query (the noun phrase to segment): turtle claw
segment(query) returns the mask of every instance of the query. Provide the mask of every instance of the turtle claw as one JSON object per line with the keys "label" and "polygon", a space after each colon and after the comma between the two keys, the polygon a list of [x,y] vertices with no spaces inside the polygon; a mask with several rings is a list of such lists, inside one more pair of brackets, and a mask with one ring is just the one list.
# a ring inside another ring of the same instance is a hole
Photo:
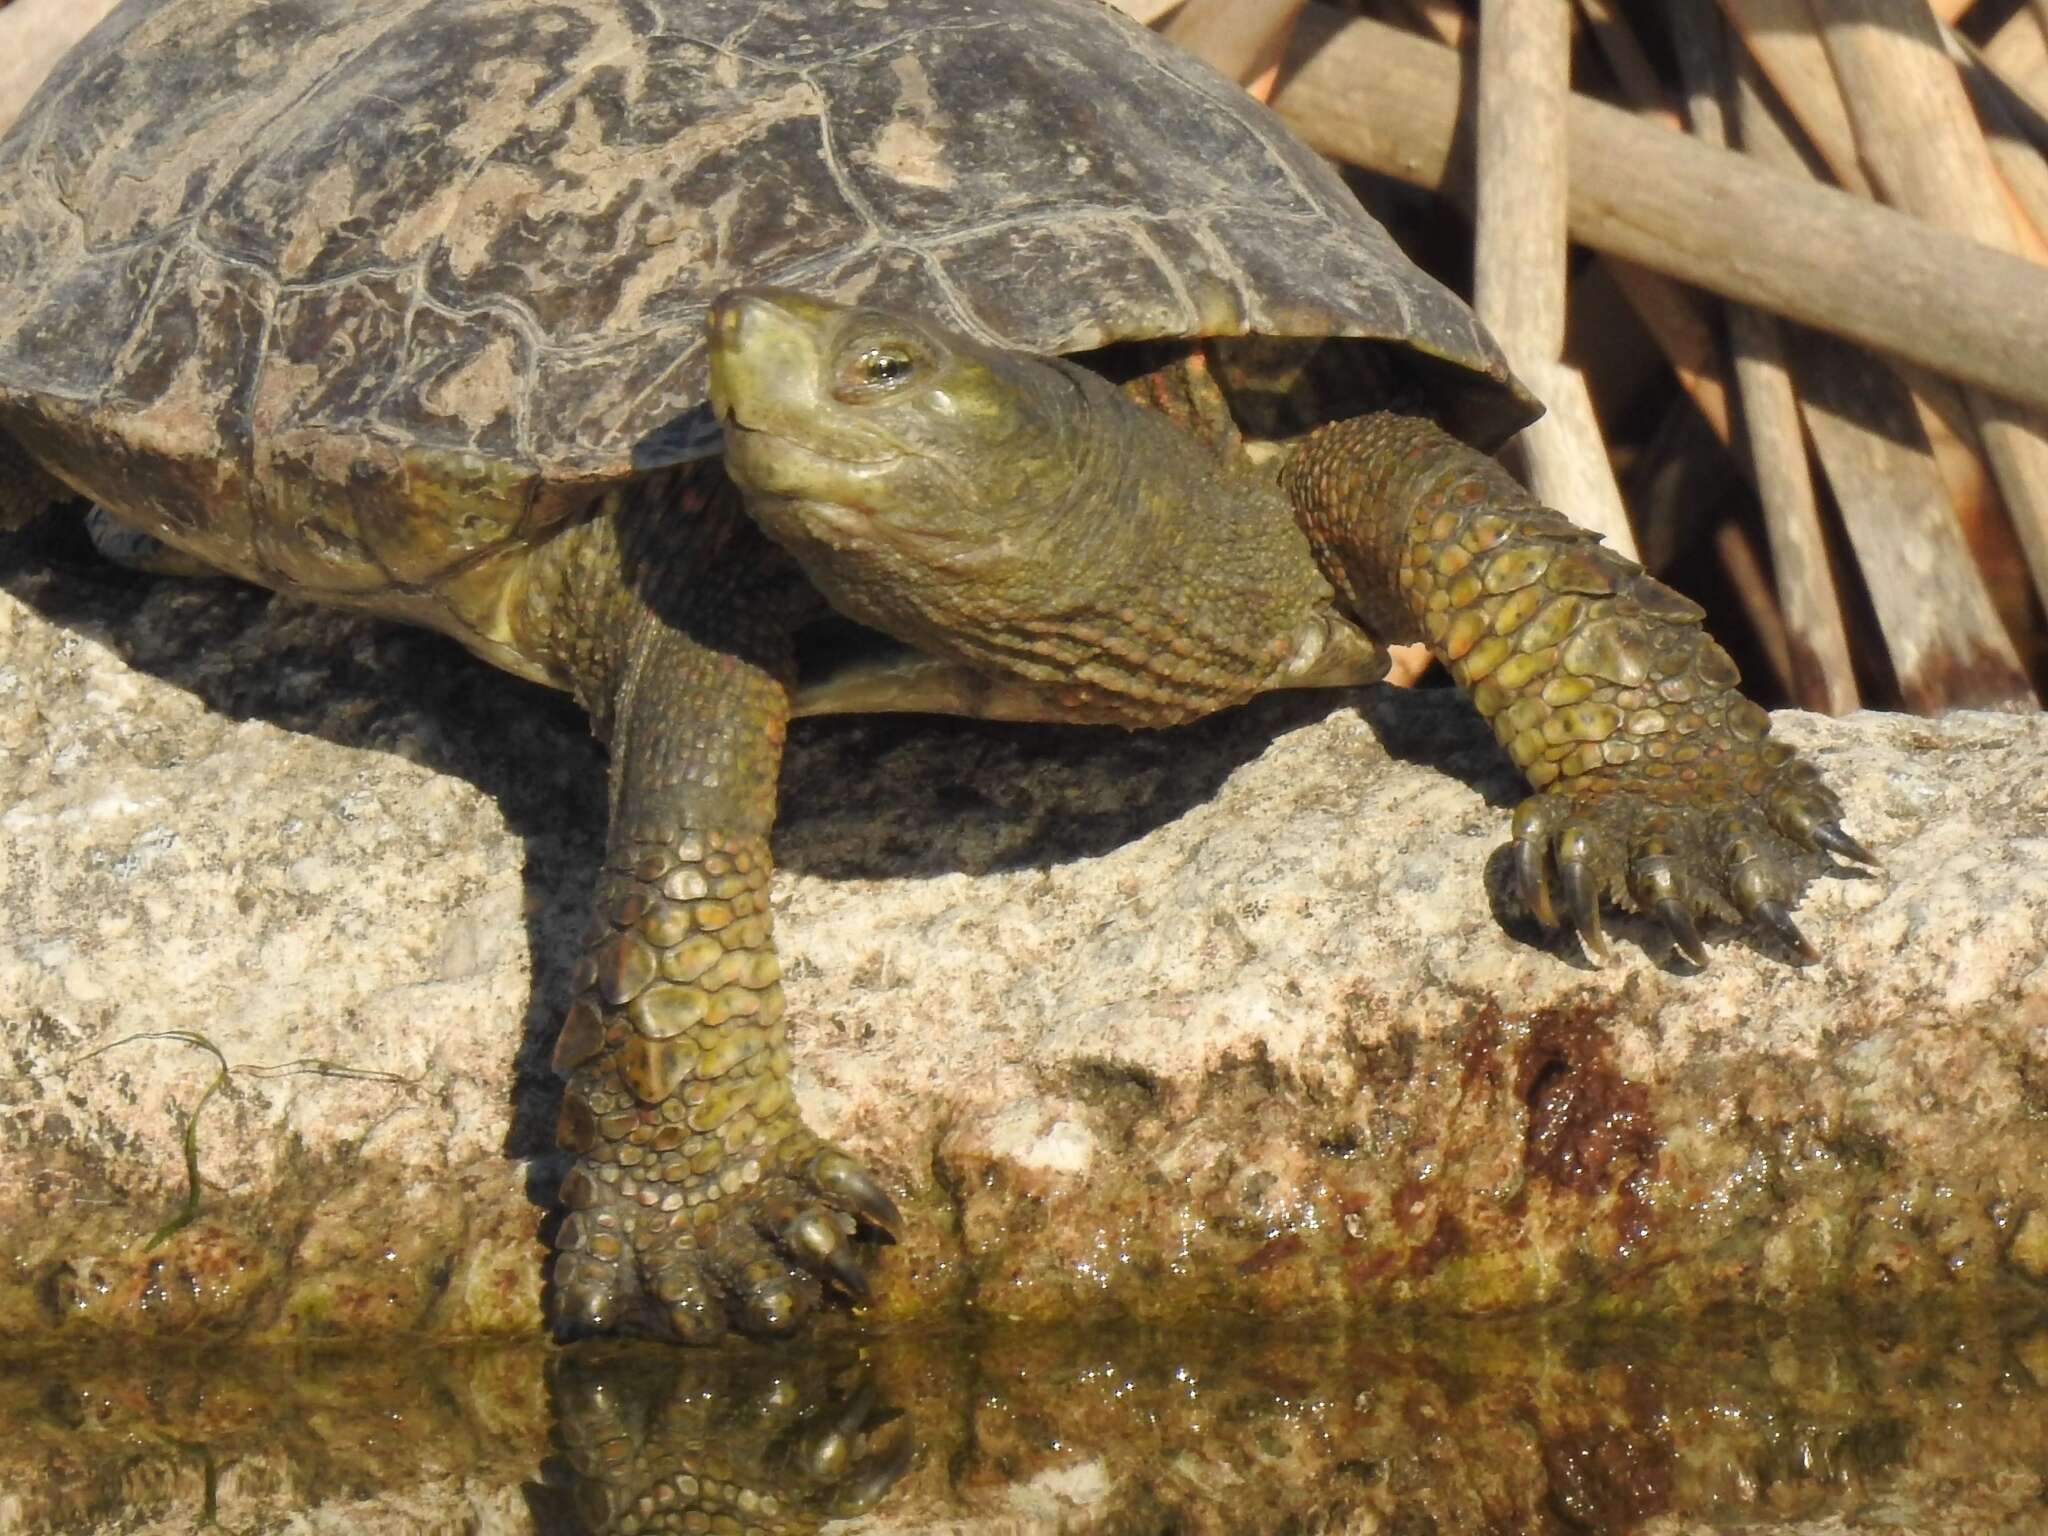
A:
{"label": "turtle claw", "polygon": [[1676,898],[1666,897],[1657,902],[1654,909],[1656,915],[1670,933],[1678,948],[1692,964],[1703,969],[1708,965],[1710,957],[1690,912]]}
{"label": "turtle claw", "polygon": [[1840,827],[1840,806],[1809,764],[1787,754],[1760,785],[1727,772],[1701,775],[1691,782],[1658,782],[1617,774],[1557,780],[1519,805],[1513,822],[1515,882],[1530,910],[1546,927],[1567,926],[1577,931],[1589,959],[1598,964],[1611,957],[1599,910],[1603,896],[1657,919],[1692,966],[1706,967],[1710,956],[1701,936],[1702,918],[1745,919],[1789,949],[1802,965],[1821,958],[1789,913],[1808,879],[1831,867],[1821,850],[1871,864],[1876,860]]}
{"label": "turtle claw", "polygon": [[1793,921],[1783,903],[1773,900],[1766,900],[1757,903],[1750,911],[1750,917],[1761,923],[1796,954],[1802,964],[1817,964],[1822,957]]}
{"label": "turtle claw", "polygon": [[1581,860],[1561,861],[1559,873],[1572,926],[1576,929],[1588,957],[1597,965],[1612,960],[1612,952],[1604,933],[1600,912],[1598,886],[1589,867]]}
{"label": "turtle claw", "polygon": [[815,1160],[810,1171],[810,1181],[839,1205],[855,1214],[893,1241],[900,1236],[903,1221],[895,1204],[877,1182],[851,1158],[842,1153],[827,1150]]}
{"label": "turtle claw", "polygon": [[768,1235],[787,1253],[819,1278],[829,1281],[861,1306],[871,1301],[871,1290],[865,1273],[851,1252],[849,1240],[854,1222],[846,1217],[844,1226],[823,1208],[814,1206],[797,1213]]}
{"label": "turtle claw", "polygon": [[1555,928],[1559,922],[1550,891],[1547,871],[1548,851],[1541,836],[1518,831],[1515,844],[1515,864],[1518,887],[1524,903],[1539,923],[1546,928]]}
{"label": "turtle claw", "polygon": [[1880,861],[1853,838],[1844,831],[1838,821],[1822,822],[1811,829],[1810,835],[1815,845],[1831,853],[1871,868],[1882,868]]}

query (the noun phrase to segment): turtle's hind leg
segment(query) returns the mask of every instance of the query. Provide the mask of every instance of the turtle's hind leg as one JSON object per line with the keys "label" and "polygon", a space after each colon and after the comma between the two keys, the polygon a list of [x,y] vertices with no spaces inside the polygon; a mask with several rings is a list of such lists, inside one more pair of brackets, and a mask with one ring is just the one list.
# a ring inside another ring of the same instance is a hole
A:
{"label": "turtle's hind leg", "polygon": [[1599,907],[1603,896],[1660,918],[1689,959],[1705,963],[1697,917],[1743,917],[1770,931],[1802,961],[1816,958],[1787,911],[1827,851],[1868,863],[1870,856],[1841,828],[1841,805],[1813,767],[1771,736],[1769,715],[1736,691],[1737,668],[1701,626],[1703,610],[1529,495],[1499,464],[1420,418],[1384,413],[1333,423],[1308,436],[1281,472],[1298,517],[1341,600],[1383,643],[1424,639],[1483,715],[1534,791],[1513,818],[1517,879],[1530,910],[1546,925],[1569,921],[1596,959],[1606,952]]}

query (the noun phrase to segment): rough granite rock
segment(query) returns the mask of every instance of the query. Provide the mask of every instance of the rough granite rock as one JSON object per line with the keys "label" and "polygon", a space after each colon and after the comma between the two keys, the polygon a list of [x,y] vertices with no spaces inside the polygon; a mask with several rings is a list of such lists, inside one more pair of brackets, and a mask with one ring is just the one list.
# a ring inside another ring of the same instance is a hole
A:
{"label": "rough granite rock", "polygon": [[[1820,763],[1888,874],[1818,882],[1799,917],[1829,961],[1806,971],[1722,933],[1708,974],[1690,976],[1648,925],[1615,924],[1623,959],[1604,971],[1539,933],[1502,894],[1512,774],[1456,697],[1371,692],[1278,698],[1197,727],[1157,736],[883,720],[800,727],[786,778],[777,895],[801,1098],[812,1125],[876,1166],[900,1193],[909,1230],[879,1264],[878,1316],[1422,1310],[1474,1314],[1573,1301],[1620,1313],[1958,1292],[1986,1305],[2048,1296],[2048,723],[2035,716],[1780,718],[1778,729]],[[0,1023],[11,1069],[0,1092],[0,1338],[121,1331],[295,1337],[396,1332],[522,1335],[537,1331],[554,1089],[543,1062],[564,997],[601,828],[601,756],[568,703],[486,670],[435,638],[221,584],[160,581],[98,567],[62,543],[0,559]],[[196,1112],[197,1218],[151,1245],[187,1198],[183,1131]]]}

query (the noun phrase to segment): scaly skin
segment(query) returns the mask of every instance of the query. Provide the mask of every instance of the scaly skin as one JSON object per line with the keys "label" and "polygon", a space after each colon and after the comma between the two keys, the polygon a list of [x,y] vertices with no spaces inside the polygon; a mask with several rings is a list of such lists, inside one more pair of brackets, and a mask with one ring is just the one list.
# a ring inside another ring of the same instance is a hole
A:
{"label": "scaly skin", "polygon": [[573,1002],[553,1058],[567,1080],[557,1135],[578,1158],[564,1183],[550,1311],[563,1337],[626,1330],[706,1343],[736,1328],[756,1334],[786,1333],[821,1300],[828,1283],[862,1300],[867,1286],[849,1245],[860,1220],[892,1232],[900,1218],[874,1179],[803,1126],[791,1094],[779,964],[773,945],[768,842],[789,708],[791,622],[815,601],[739,513],[730,490],[716,476],[648,481],[556,551],[530,579],[527,642],[579,678],[613,750],[609,844]]}
{"label": "scaly skin", "polygon": [[1809,764],[1769,737],[1769,716],[1736,692],[1737,669],[1700,627],[1701,610],[1530,497],[1499,465],[1420,417],[1384,412],[1325,425],[1292,446],[1276,476],[1247,464],[1231,428],[1215,429],[1215,387],[1203,370],[1142,374],[1121,394],[1069,365],[1004,355],[895,316],[759,289],[726,297],[713,317],[713,394],[731,427],[726,460],[755,515],[839,609],[935,655],[1041,682],[1073,718],[1149,726],[1187,719],[1287,682],[1319,613],[1347,615],[1378,643],[1428,640],[1537,791],[1515,814],[1516,865],[1526,903],[1547,926],[1566,916],[1596,958],[1605,954],[1601,898],[1657,914],[1695,964],[1706,961],[1697,918],[1739,916],[1763,924],[1805,961],[1814,955],[1786,910],[1829,852],[1870,860],[1839,825],[1840,805]]}
{"label": "scaly skin", "polygon": [[1739,673],[1725,652],[1700,627],[1703,610],[1532,497],[1496,463],[1419,418],[1383,413],[1330,424],[1309,435],[1284,466],[1280,479],[1341,602],[1384,642],[1427,641],[1535,790],[1513,818],[1518,876],[1527,905],[1549,927],[1558,923],[1550,876],[1554,869],[1571,921],[1596,957],[1607,953],[1598,910],[1601,896],[1659,916],[1695,963],[1706,963],[1695,916],[1745,917],[1766,923],[1805,961],[1817,957],[1786,914],[1827,848],[1867,862],[1869,856],[1839,829],[1840,804],[1812,767],[1770,736],[1769,715],[1735,691]]}

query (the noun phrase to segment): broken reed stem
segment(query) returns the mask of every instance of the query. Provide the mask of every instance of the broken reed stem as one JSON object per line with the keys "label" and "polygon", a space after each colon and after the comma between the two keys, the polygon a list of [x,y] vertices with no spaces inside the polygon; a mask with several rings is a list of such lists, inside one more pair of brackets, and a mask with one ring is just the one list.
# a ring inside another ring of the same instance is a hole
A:
{"label": "broken reed stem", "polygon": [[[1712,539],[1723,570],[1751,624],[1755,639],[1770,671],[1781,680],[1796,678],[1801,672],[1782,605],[1754,541],[1743,525],[1732,517],[1716,518]],[[1803,708],[1817,708],[1788,687],[1795,704]],[[1846,708],[1829,712],[1842,714],[1855,707],[1853,702]]]}
{"label": "broken reed stem", "polygon": [[1702,306],[1684,286],[1635,263],[1614,257],[1602,257],[1618,288],[1670,366],[1678,382],[1724,447],[1733,443],[1733,423],[1720,350],[1710,322]]}
{"label": "broken reed stem", "polygon": [[[1723,365],[1713,330],[1700,305],[1682,285],[1634,263],[1602,255],[1625,298],[1670,365],[1677,380],[1724,445],[1731,444],[1733,434]],[[1613,0],[1579,0],[1579,8],[1623,89],[1642,114],[1678,129],[1683,126],[1666,101],[1662,83]]]}
{"label": "broken reed stem", "polygon": [[1259,100],[1268,99],[1302,0],[1186,0],[1158,27],[1162,34],[1246,87]]}
{"label": "broken reed stem", "polygon": [[[1869,183],[1854,144],[1846,107],[1806,0],[1722,0],[1723,12],[1748,18],[1737,27],[1750,46],[1743,56],[1746,65],[1765,75],[1775,63],[1775,79],[1794,131],[1806,131],[1808,144],[1821,135],[1841,142],[1822,162],[1832,159],[1839,175],[1854,174],[1849,184],[1869,195]],[[1996,541],[2006,528],[2004,513],[1996,507],[1974,425],[1955,384],[1902,360],[1898,365],[1954,510],[1974,545]],[[1760,94],[1745,125],[1751,154],[1759,154],[1767,143],[1775,154],[1764,156],[1791,173],[1816,173],[1805,144],[1793,145]],[[2023,602],[2005,605],[2010,612],[2024,610]],[[1792,31],[1804,16],[1805,31]]]}
{"label": "broken reed stem", "polygon": [[1866,197],[1872,193],[1857,152],[1853,128],[1807,0],[1719,0],[1720,6],[1743,45],[1816,150],[1837,185]]}
{"label": "broken reed stem", "polygon": [[1670,108],[1664,86],[1633,30],[1622,15],[1615,0],[1578,0],[1579,10],[1627,99],[1644,115],[1682,128],[1679,115]]}
{"label": "broken reed stem", "polygon": [[[1832,575],[1797,404],[1776,319],[1744,304],[1727,305],[1728,335],[1742,407],[1748,458],[1763,513],[1775,579],[1786,692],[1804,707],[1835,715],[1858,708],[1859,698],[1845,623]],[[1711,0],[1668,0],[1667,14],[1687,94],[1687,115],[1692,131],[1709,145],[1727,148],[1731,138],[1723,106],[1731,84],[1724,32]],[[1745,540],[1740,551],[1755,558]]]}
{"label": "broken reed stem", "polygon": [[1566,264],[1568,250],[1565,175],[1565,102],[1569,89],[1571,15],[1562,0],[1480,0],[1474,301],[1479,314],[1517,363],[1561,357],[1565,327]]}
{"label": "broken reed stem", "polygon": [[1185,0],[1110,0],[1115,7],[1144,25],[1151,26],[1183,4]]}
{"label": "broken reed stem", "polygon": [[[1922,0],[1812,0],[1865,163],[1886,201],[1994,249],[2016,251],[2020,245],[1997,176],[1960,79],[1946,55],[1938,27]],[[2048,601],[2048,442],[2036,413],[1981,391],[1973,391],[1969,403],[1992,470],[2023,548],[2038,592]]]}
{"label": "broken reed stem", "polygon": [[1973,106],[2008,203],[2008,210],[2028,254],[2039,262],[2048,251],[2048,162],[2019,119],[2028,109],[1993,73],[1979,54],[1951,29],[1943,28],[1943,40]]}
{"label": "broken reed stem", "polygon": [[1466,42],[1471,20],[1456,0],[1397,0],[1402,9],[1440,42],[1453,48],[1462,48]]}
{"label": "broken reed stem", "polygon": [[2035,124],[2048,125],[2048,23],[2041,20],[2032,9],[2016,11],[1982,48],[1979,55],[1986,68],[2027,107]]}
{"label": "broken reed stem", "polygon": [[[2028,402],[2048,404],[2048,270],[1856,198],[1641,122],[1624,110],[1575,96],[1568,106],[1569,213],[1574,239],[1724,295],[1741,299]],[[1274,104],[1310,144],[1341,159],[1435,190],[1463,180],[1456,158],[1464,67],[1458,54],[1398,28],[1310,3],[1304,10]]]}
{"label": "broken reed stem", "polygon": [[[2032,689],[1963,536],[1943,469],[1915,426],[1928,415],[1920,399],[1949,384],[1908,370],[1904,379],[1880,360],[1816,334],[1790,336],[1786,349],[1802,418],[1830,485],[1906,704],[1926,714],[1958,706],[2032,707]],[[1732,57],[1737,132],[1746,152],[1795,176],[1812,175],[1805,158],[1769,108],[1767,83],[1749,55]]]}
{"label": "broken reed stem", "polygon": [[1478,178],[1474,275],[1475,309],[1503,346],[1511,364],[1547,407],[1545,417],[1524,432],[1516,444],[1537,498],[1570,514],[1631,558],[1637,550],[1584,379],[1563,361],[1569,266],[1565,172],[1566,104],[1570,94],[1571,10],[1569,0],[1480,0]]}

